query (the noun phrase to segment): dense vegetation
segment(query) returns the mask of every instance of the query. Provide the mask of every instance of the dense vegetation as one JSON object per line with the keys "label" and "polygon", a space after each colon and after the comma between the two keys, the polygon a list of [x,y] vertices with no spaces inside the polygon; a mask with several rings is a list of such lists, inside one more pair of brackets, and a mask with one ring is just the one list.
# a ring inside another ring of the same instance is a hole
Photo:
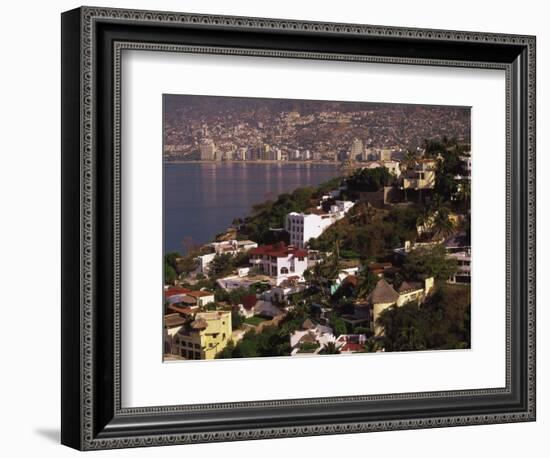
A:
{"label": "dense vegetation", "polygon": [[433,277],[437,280],[445,281],[455,273],[457,269],[457,263],[456,259],[447,257],[445,247],[440,245],[429,247],[420,247],[410,252],[407,256],[403,265],[403,272],[408,279],[429,277]]}
{"label": "dense vegetation", "polygon": [[366,168],[358,170],[349,177],[346,182],[347,184],[347,193],[349,197],[354,199],[358,197],[360,192],[375,192],[380,190],[385,186],[391,185],[395,180],[392,175],[386,167],[377,167],[379,168],[369,169]]}
{"label": "dense vegetation", "polygon": [[416,224],[421,211],[417,205],[405,206],[396,206],[389,210],[383,210],[374,208],[365,203],[357,203],[350,211],[346,217],[330,227],[318,239],[310,241],[310,248],[325,251],[332,251],[337,243],[341,254],[345,258],[359,258],[363,260],[373,260],[389,255],[393,249],[403,246],[405,240],[416,240]]}
{"label": "dense vegetation", "polygon": [[406,304],[400,307],[393,306],[382,313],[378,321],[384,328],[385,334],[382,340],[382,345],[386,351],[409,351],[447,349],[459,349],[470,348],[470,286],[451,285],[440,283],[437,287],[436,292],[425,302],[420,306],[415,303]]}
{"label": "dense vegetation", "polygon": [[286,215],[291,212],[302,212],[312,206],[315,189],[312,187],[304,187],[297,189],[291,193],[284,193],[278,196],[275,201],[269,200],[253,207],[251,215],[243,220],[236,220],[234,223],[239,226],[239,237],[253,240],[260,244],[268,244],[283,240],[288,243],[288,234],[284,231],[274,231],[273,229],[284,229]]}

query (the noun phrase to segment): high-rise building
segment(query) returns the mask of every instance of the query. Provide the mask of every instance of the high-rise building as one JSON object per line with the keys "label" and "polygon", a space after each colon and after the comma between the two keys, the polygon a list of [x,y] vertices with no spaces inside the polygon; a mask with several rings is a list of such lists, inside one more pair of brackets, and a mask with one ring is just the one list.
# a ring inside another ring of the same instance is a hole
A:
{"label": "high-rise building", "polygon": [[380,160],[383,161],[388,161],[392,159],[392,156],[393,150],[389,148],[384,148],[379,151],[380,156]]}
{"label": "high-rise building", "polygon": [[269,152],[269,160],[274,161],[281,161],[282,155],[281,150],[278,148],[271,148]]}
{"label": "high-rise building", "polygon": [[361,139],[355,138],[353,141],[351,148],[350,155],[350,159],[355,160],[359,155],[362,159],[363,150],[364,152],[364,147],[363,143]]}
{"label": "high-rise building", "polygon": [[205,139],[201,144],[199,148],[200,150],[200,156],[201,160],[215,160],[216,158],[216,148],[214,142],[210,139]]}

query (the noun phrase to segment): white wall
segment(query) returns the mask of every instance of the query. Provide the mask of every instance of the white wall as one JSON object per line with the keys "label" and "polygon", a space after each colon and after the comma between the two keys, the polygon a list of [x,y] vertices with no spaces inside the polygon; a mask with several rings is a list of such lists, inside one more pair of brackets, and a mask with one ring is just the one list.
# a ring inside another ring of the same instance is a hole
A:
{"label": "white wall", "polygon": [[[57,445],[59,433],[60,236],[60,160],[59,156],[60,82],[60,12],[78,6],[80,2],[64,0],[53,3],[33,1],[3,3],[1,86],[0,187],[0,258],[1,297],[0,334],[2,354],[0,401],[2,439],[0,449],[7,457],[33,454],[59,457],[77,454],[71,450]],[[528,34],[538,35],[538,80],[539,170],[550,170],[550,143],[542,128],[550,122],[549,67],[550,32],[546,23],[548,12],[543,10],[544,2],[531,0],[482,2],[469,0],[451,4],[439,1],[394,1],[366,3],[351,0],[329,1],[309,1],[281,0],[268,2],[228,0],[133,0],[99,1],[94,4],[120,7],[347,22]],[[542,456],[542,446],[548,444],[544,436],[550,426],[550,404],[547,390],[541,389],[538,395],[538,423],[533,423],[292,439],[106,452],[106,456],[172,456],[195,453],[207,456],[273,457],[302,455],[331,456],[353,453],[377,456],[422,456],[471,457],[483,449],[498,457]],[[548,354],[550,334],[541,332],[538,339],[538,387],[549,386]],[[539,331],[548,328],[550,316],[545,304],[539,303]],[[541,211],[539,215],[539,239],[550,230],[550,217]],[[37,330],[33,338],[21,338],[20,324],[23,319]],[[540,186],[538,196],[539,210],[548,205],[548,190]],[[544,279],[550,275],[548,263],[540,262],[539,278]],[[543,261],[550,253],[540,242],[538,260]]]}

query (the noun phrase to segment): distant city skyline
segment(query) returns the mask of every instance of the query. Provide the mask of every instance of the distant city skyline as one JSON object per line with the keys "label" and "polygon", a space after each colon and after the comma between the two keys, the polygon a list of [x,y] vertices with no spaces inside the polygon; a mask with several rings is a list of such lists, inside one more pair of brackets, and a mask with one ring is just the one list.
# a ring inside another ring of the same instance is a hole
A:
{"label": "distant city skyline", "polygon": [[163,151],[165,160],[310,161],[376,160],[401,158],[405,150],[419,148],[426,138],[455,137],[461,143],[470,143],[470,107],[334,101],[233,97],[165,94],[163,98]]}

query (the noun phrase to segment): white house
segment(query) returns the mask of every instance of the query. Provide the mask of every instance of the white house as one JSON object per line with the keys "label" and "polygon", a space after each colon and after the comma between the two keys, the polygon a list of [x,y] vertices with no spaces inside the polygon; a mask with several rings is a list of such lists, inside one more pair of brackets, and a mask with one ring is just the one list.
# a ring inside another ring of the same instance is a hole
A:
{"label": "white house", "polygon": [[471,178],[471,174],[472,166],[471,156],[468,151],[468,153],[460,156],[460,159],[465,163],[465,167],[467,174],[467,178]]}
{"label": "white house", "polygon": [[401,174],[400,162],[395,160],[388,160],[382,162],[383,166],[393,175],[398,178]]}
{"label": "white house", "polygon": [[330,210],[330,214],[334,215],[337,219],[339,219],[343,218],[348,211],[354,206],[354,202],[350,201],[346,201],[336,200],[334,204],[334,205],[331,206]]}
{"label": "white house", "polygon": [[230,254],[234,255],[241,252],[245,252],[249,250],[258,246],[257,243],[249,240],[234,240],[230,240],[210,243],[209,246],[213,249],[216,254]]}
{"label": "white house", "polygon": [[314,239],[320,236],[334,221],[333,217],[328,214],[308,214],[292,212],[286,216],[286,229],[290,236],[290,243],[300,248],[304,248],[309,240],[312,238]]}
{"label": "white house", "polygon": [[291,245],[286,246],[283,242],[278,244],[261,246],[250,250],[251,257],[250,264],[254,267],[256,267],[264,274],[274,278],[277,286],[286,279],[292,277],[301,278],[308,265],[307,255],[307,250]]}
{"label": "white house", "polygon": [[452,249],[447,248],[447,257],[456,259],[457,263],[457,270],[455,274],[449,279],[449,283],[471,283],[471,247],[459,247]]}
{"label": "white house", "polygon": [[307,287],[305,283],[301,282],[302,283],[291,280],[283,280],[279,285],[274,287],[268,291],[263,294],[266,299],[272,301],[279,302],[283,302],[287,300],[288,296],[304,291]]}
{"label": "white house", "polygon": [[345,215],[353,206],[355,202],[349,201],[343,201],[337,200],[330,208],[329,212],[325,213],[320,212],[307,214],[303,213],[292,212],[287,215],[285,224],[285,228],[290,235],[290,243],[299,248],[305,248],[309,240],[317,238],[329,227],[334,223],[345,216]]}
{"label": "white house", "polygon": [[239,253],[244,252],[257,247],[257,243],[249,240],[226,240],[228,241],[214,242],[206,245],[213,251],[196,257],[197,267],[197,271],[205,275],[208,274],[209,266],[210,264],[217,255],[229,254],[233,256]]}
{"label": "white house", "polygon": [[197,266],[197,271],[202,274],[206,275],[208,273],[209,265],[216,256],[218,254],[214,252],[215,253],[209,253],[202,255],[197,256],[196,260]]}
{"label": "white house", "polygon": [[336,337],[334,336],[332,328],[318,324],[313,323],[310,319],[306,319],[302,325],[302,329],[294,332],[290,335],[290,344],[292,348],[291,352],[291,356],[295,356],[299,354],[303,344],[310,344],[317,345],[316,349],[310,353],[305,354],[317,354],[329,343],[336,343]]}

